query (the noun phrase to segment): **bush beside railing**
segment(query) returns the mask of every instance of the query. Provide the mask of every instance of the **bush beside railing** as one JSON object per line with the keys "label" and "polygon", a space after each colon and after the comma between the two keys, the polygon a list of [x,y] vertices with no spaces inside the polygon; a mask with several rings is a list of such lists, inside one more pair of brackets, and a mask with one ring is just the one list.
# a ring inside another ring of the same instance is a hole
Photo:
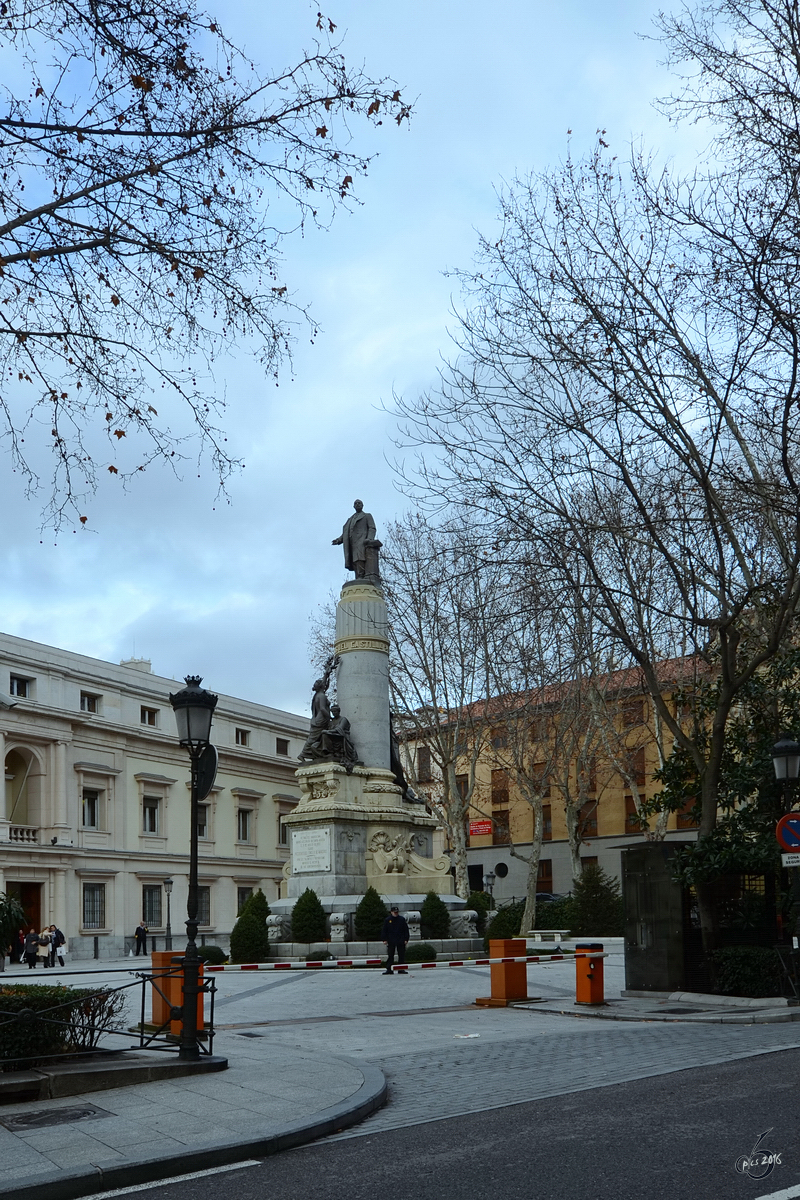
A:
{"label": "bush beside railing", "polygon": [[121,992],[112,990],[78,989],[54,985],[13,985],[0,988],[0,1062],[5,1070],[26,1069],[54,1055],[90,1050],[97,1046],[104,1032],[120,1028],[118,1021],[125,1007],[125,997]]}

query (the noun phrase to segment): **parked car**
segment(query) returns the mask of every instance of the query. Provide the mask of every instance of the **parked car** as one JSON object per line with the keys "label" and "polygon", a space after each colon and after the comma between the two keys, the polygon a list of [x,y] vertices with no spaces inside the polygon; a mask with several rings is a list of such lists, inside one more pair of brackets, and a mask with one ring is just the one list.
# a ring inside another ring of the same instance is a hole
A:
{"label": "parked car", "polygon": [[567,894],[559,894],[547,892],[538,892],[536,895],[537,904],[542,903],[548,903],[563,900],[567,898]]}

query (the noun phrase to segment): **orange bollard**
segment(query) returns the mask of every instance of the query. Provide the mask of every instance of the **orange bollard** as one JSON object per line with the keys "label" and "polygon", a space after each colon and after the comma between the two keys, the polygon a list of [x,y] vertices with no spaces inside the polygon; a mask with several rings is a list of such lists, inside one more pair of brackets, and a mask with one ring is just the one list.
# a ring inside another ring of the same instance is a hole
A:
{"label": "orange bollard", "polygon": [[[593,1005],[604,1005],[604,959],[599,956],[603,951],[603,943],[584,943],[575,945],[576,961],[576,1004]],[[590,951],[598,952],[598,957],[591,957]],[[579,957],[583,953],[587,957]]]}
{"label": "orange bollard", "polygon": [[[527,999],[527,966],[525,962],[516,963],[510,962],[490,965],[491,989],[491,997],[475,999],[476,1005],[490,1007],[503,1007],[514,1001]],[[503,958],[524,957],[527,952],[525,939],[500,939],[490,940],[489,958]]]}
{"label": "orange bollard", "polygon": [[[183,987],[182,956],[172,951],[164,951],[151,953],[153,972],[160,977],[155,980],[152,986],[152,1022],[157,1028],[165,1024],[170,1018],[170,1008],[174,1006],[180,1007],[183,1003]],[[204,1022],[203,993],[197,997],[197,1030],[202,1031]],[[169,1033],[175,1036],[180,1036],[182,1023],[179,1019],[170,1021]],[[200,963],[198,983],[202,983],[204,965]],[[156,987],[157,983],[160,993]]]}

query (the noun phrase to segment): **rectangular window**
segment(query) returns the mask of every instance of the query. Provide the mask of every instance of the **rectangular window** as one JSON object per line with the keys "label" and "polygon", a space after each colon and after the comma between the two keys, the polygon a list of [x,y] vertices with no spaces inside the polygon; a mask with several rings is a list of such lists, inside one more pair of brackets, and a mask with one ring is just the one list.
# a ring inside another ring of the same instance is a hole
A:
{"label": "rectangular window", "polygon": [[235,728],[235,741],[237,745],[245,747],[249,745],[249,735],[250,731],[242,728]]}
{"label": "rectangular window", "polygon": [[492,813],[493,828],[492,837],[493,845],[506,845],[510,843],[510,823],[508,810],[499,810]]}
{"label": "rectangular window", "polygon": [[598,860],[597,856],[586,856],[581,858],[581,869],[584,870],[590,866],[598,866]]}
{"label": "rectangular window", "polygon": [[161,896],[162,890],[160,885],[144,885],[142,891],[142,913],[144,922],[149,928],[160,927],[162,923],[162,905]]}
{"label": "rectangular window", "polygon": [[631,795],[624,796],[625,808],[625,832],[628,834],[639,834],[642,830],[642,826],[634,797]]}
{"label": "rectangular window", "polygon": [[581,807],[579,814],[579,826],[581,837],[586,838],[597,836],[598,829],[597,810],[598,807],[596,801],[589,801]]}
{"label": "rectangular window", "polygon": [[532,775],[534,783],[538,787],[543,798],[550,797],[551,792],[550,785],[547,779],[545,762],[533,764],[532,771]]}
{"label": "rectangular window", "polygon": [[210,886],[199,886],[197,890],[198,898],[198,924],[202,926],[207,926],[211,924],[210,907]]}
{"label": "rectangular window", "polygon": [[699,822],[693,811],[695,807],[696,801],[692,796],[677,813],[677,827],[680,829],[695,829],[699,827]]}
{"label": "rectangular window", "polygon": [[281,738],[276,738],[276,755],[288,756],[290,747],[289,739]]}
{"label": "rectangular window", "polygon": [[99,883],[83,883],[83,929],[102,929],[106,927],[105,912],[105,884]]}
{"label": "rectangular window", "polygon": [[536,888],[538,892],[547,892],[552,893],[553,889],[552,859],[540,859],[538,867],[537,880]]}
{"label": "rectangular window", "polygon": [[417,778],[419,782],[428,782],[432,781],[431,755],[430,749],[424,745],[417,748]]}
{"label": "rectangular window", "polygon": [[98,713],[100,696],[81,691],[80,698],[80,707],[81,711],[94,714]]}
{"label": "rectangular window", "polygon": [[141,724],[153,727],[157,727],[158,721],[159,710],[151,708],[145,706],[141,706],[140,715],[140,720]]}
{"label": "rectangular window", "polygon": [[198,806],[197,829],[199,839],[206,839],[208,836],[208,805],[200,804]]}
{"label": "rectangular window", "polygon": [[24,677],[10,675],[10,694],[22,698],[29,698],[30,694],[30,685],[32,681]]}
{"label": "rectangular window", "polygon": [[508,744],[508,737],[507,730],[503,727],[496,727],[491,730],[490,737],[492,747],[496,749],[502,748],[506,748]]}
{"label": "rectangular window", "polygon": [[246,904],[254,892],[252,887],[240,887],[237,888],[237,917],[240,916]]}
{"label": "rectangular window", "polygon": [[636,786],[643,787],[646,783],[645,748],[641,747],[631,756],[631,772],[635,778]]}
{"label": "rectangular window", "polygon": [[84,828],[95,829],[100,829],[100,792],[92,789],[84,789],[82,795],[82,823]]}
{"label": "rectangular window", "polygon": [[534,718],[530,728],[531,739],[535,742],[544,742],[548,740],[549,734],[549,718],[545,716],[541,716]]}
{"label": "rectangular window", "polygon": [[249,843],[251,835],[251,821],[252,813],[250,809],[243,809],[241,808],[237,810],[237,840],[240,842]]}
{"label": "rectangular window", "polygon": [[457,774],[455,778],[457,791],[461,800],[466,800],[469,783],[469,778],[467,774]]}
{"label": "rectangular window", "polygon": [[543,805],[543,840],[552,840],[552,807],[549,805]]}
{"label": "rectangular window", "polygon": [[644,703],[643,699],[627,699],[622,706],[622,723],[626,726],[633,726],[642,724],[644,721]]}
{"label": "rectangular window", "polygon": [[284,846],[289,846],[289,827],[285,824],[283,819],[279,818],[279,845]]}
{"label": "rectangular window", "polygon": [[597,760],[593,755],[589,760],[586,766],[585,779],[585,785],[588,792],[597,792]]}
{"label": "rectangular window", "polygon": [[159,834],[159,817],[160,799],[157,797],[151,797],[145,796],[143,799],[143,832],[153,834]]}
{"label": "rectangular window", "polygon": [[492,806],[498,806],[507,808],[509,803],[509,791],[508,772],[504,769],[496,769],[491,771],[491,798]]}

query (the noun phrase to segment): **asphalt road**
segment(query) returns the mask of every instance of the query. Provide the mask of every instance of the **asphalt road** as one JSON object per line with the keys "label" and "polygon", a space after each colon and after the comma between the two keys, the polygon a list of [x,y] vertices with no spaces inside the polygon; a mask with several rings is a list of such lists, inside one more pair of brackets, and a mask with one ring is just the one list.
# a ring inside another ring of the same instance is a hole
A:
{"label": "asphalt road", "polygon": [[[800,1187],[800,1050],[791,1050],[644,1079],[378,1133],[370,1131],[369,1119],[361,1127],[363,1136],[321,1142],[273,1157],[256,1166],[178,1183],[164,1182],[146,1191],[157,1200],[313,1200],[469,1200],[529,1198],[540,1200],[749,1200]],[[735,1160],[750,1153],[758,1137],[772,1128],[762,1147],[780,1155],[781,1161],[766,1178],[753,1179],[736,1171]]]}

